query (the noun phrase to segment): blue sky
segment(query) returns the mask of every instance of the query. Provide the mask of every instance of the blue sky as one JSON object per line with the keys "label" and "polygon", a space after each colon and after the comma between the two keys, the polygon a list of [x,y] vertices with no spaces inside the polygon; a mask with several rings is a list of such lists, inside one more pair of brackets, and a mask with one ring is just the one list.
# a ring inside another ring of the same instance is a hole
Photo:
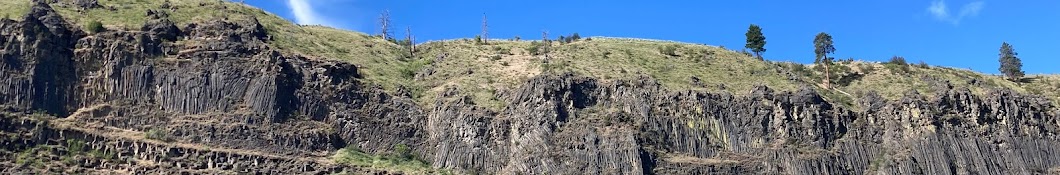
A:
{"label": "blue sky", "polygon": [[301,24],[318,24],[368,33],[378,33],[378,14],[386,8],[390,11],[395,34],[403,36],[405,27],[410,26],[419,41],[474,37],[480,33],[483,13],[488,17],[490,38],[510,38],[517,36],[527,39],[539,39],[542,31],[549,31],[551,37],[577,32],[583,36],[605,36],[659,39],[724,46],[728,48],[742,48],[745,41],[744,34],[750,23],[761,25],[768,42],[764,56],[770,60],[808,63],[813,61],[812,39],[817,32],[826,32],[832,35],[837,49],[834,57],[878,61],[885,61],[894,55],[901,55],[911,62],[925,61],[929,64],[971,69],[987,73],[997,73],[998,51],[1002,42],[1008,42],[1014,46],[1024,64],[1024,69],[1028,74],[1060,73],[1060,1],[1050,0],[879,0],[859,1],[837,0],[775,1],[670,1],[592,0],[567,1],[555,0],[513,1],[470,0],[442,1],[403,0],[250,0],[249,4],[256,6]]}

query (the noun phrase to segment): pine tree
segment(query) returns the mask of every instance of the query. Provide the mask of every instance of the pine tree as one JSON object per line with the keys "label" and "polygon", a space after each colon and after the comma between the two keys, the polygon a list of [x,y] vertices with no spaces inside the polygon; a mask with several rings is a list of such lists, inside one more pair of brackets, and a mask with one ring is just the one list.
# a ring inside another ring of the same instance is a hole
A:
{"label": "pine tree", "polygon": [[746,43],[745,47],[749,49],[760,59],[762,59],[761,53],[767,51],[764,47],[766,43],[766,38],[762,33],[761,28],[757,25],[751,24],[746,34]]}
{"label": "pine tree", "polygon": [[832,38],[830,35],[824,32],[820,32],[822,33],[817,34],[814,40],[816,58],[815,59],[815,63],[819,64],[824,66],[825,70],[825,78],[823,82],[826,88],[830,87],[829,86],[830,74],[829,68],[829,64],[831,64],[831,59],[827,55],[835,52],[836,49],[834,48]]}
{"label": "pine tree", "polygon": [[822,32],[817,34],[814,41],[816,58],[814,63],[820,63],[823,61],[827,61],[827,54],[834,53],[836,49],[834,48],[832,38],[829,34]]}
{"label": "pine tree", "polygon": [[1003,73],[1009,80],[1017,82],[1024,76],[1024,72],[1022,70],[1022,65],[1021,60],[1017,57],[1018,53],[1013,49],[1011,45],[1004,41],[1000,49],[999,58],[1000,66],[999,71]]}

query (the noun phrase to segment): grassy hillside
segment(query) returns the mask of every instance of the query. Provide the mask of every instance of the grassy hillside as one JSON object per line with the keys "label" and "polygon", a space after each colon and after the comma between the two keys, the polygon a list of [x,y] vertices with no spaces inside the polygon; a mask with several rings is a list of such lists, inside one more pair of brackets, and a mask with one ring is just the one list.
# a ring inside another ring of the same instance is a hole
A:
{"label": "grassy hillside", "polygon": [[[421,77],[416,84],[428,89],[425,96],[430,97],[440,92],[447,86],[453,86],[462,91],[472,93],[476,103],[499,109],[503,105],[491,100],[496,92],[509,90],[529,78],[541,74],[573,72],[577,74],[608,80],[623,79],[633,79],[642,75],[653,77],[666,87],[676,90],[730,91],[736,93],[747,93],[755,84],[768,85],[777,89],[794,90],[799,82],[790,80],[781,74],[782,70],[773,63],[758,60],[748,56],[716,47],[703,45],[630,39],[606,38],[594,38],[567,43],[552,42],[548,44],[536,41],[491,41],[487,43],[480,43],[470,40],[458,40],[426,43],[419,46],[425,51],[417,54],[433,61],[428,68],[430,75]],[[674,47],[673,55],[663,54],[659,50],[664,47]],[[546,46],[550,52],[535,54],[530,50],[544,50]],[[448,55],[440,59],[438,55]]]}
{"label": "grassy hillside", "polygon": [[[833,67],[833,89],[823,89],[823,69],[819,66],[782,62],[762,61],[739,52],[708,45],[651,40],[595,37],[569,43],[532,41],[496,40],[483,43],[468,39],[429,42],[418,45],[416,52],[410,53],[402,46],[362,33],[319,26],[304,26],[295,24],[262,10],[237,3],[214,0],[170,0],[170,8],[164,9],[178,25],[205,20],[246,20],[253,17],[263,24],[272,37],[271,45],[291,53],[297,53],[320,59],[333,59],[347,61],[360,66],[367,82],[394,91],[400,87],[408,89],[421,104],[428,105],[447,87],[453,87],[473,97],[475,103],[498,111],[506,105],[497,100],[497,94],[514,88],[531,77],[543,74],[572,72],[605,80],[632,79],[641,76],[652,77],[671,90],[724,91],[736,94],[746,94],[755,85],[765,85],[778,90],[794,90],[801,86],[814,86],[831,101],[854,107],[853,101],[872,90],[889,99],[897,99],[907,91],[916,90],[927,95],[933,95],[934,89],[948,86],[969,88],[974,92],[982,94],[997,88],[1007,88],[1022,92],[1044,95],[1054,99],[1060,96],[1060,77],[1052,75],[1032,75],[1021,83],[1010,82],[995,75],[987,75],[968,70],[942,67],[888,64],[855,60],[838,62]],[[53,5],[63,16],[80,25],[99,20],[109,29],[123,29],[136,30],[145,22],[147,9],[162,9],[163,0],[99,0],[103,7],[80,12],[72,6]],[[29,0],[0,1],[0,14],[16,19],[28,11]]]}
{"label": "grassy hillside", "polygon": [[[212,20],[247,20],[255,17],[266,29],[272,37],[271,45],[289,52],[322,58],[346,60],[361,66],[369,81],[392,88],[401,82],[392,81],[383,77],[400,77],[400,72],[392,67],[404,67],[407,63],[398,59],[400,51],[397,45],[378,38],[373,38],[361,33],[319,26],[306,26],[298,25],[260,9],[238,3],[219,0],[168,0],[168,8],[162,8],[166,0],[99,0],[99,4],[104,7],[79,11],[77,7],[60,3],[52,4],[53,8],[71,23],[82,27],[92,21],[100,21],[108,30],[138,30],[146,22],[148,9],[165,11],[171,20],[181,26],[194,22]],[[31,4],[31,0],[0,0],[0,15],[19,20],[27,12]]]}

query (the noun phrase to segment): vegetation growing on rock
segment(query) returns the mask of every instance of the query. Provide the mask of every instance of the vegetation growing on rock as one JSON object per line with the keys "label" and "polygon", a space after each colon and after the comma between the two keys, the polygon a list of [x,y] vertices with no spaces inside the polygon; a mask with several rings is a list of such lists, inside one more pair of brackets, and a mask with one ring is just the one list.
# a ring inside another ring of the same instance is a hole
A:
{"label": "vegetation growing on rock", "polygon": [[[577,33],[553,42],[545,33],[540,41],[486,41],[484,24],[482,38],[413,43],[321,26],[297,25],[249,6],[219,1],[167,1],[104,0],[80,13],[73,7],[50,7],[18,1],[0,1],[1,13],[27,14],[30,19],[59,15],[65,19],[39,23],[0,21],[0,37],[43,36],[24,40],[4,40],[5,57],[21,66],[0,66],[7,75],[0,78],[0,125],[5,126],[0,142],[10,146],[0,151],[0,165],[17,173],[111,173],[86,170],[125,170],[147,174],[271,173],[275,174],[328,173],[481,172],[516,174],[756,173],[789,174],[829,172],[858,174],[875,172],[952,174],[962,172],[1001,173],[1004,169],[1018,173],[1041,173],[1060,163],[1048,150],[1056,150],[1058,77],[1040,75],[1021,83],[964,69],[919,65],[911,66],[900,56],[887,63],[849,59],[832,61],[833,43],[826,32],[815,38],[817,64],[772,62],[718,46],[643,39],[597,37],[582,39]],[[112,29],[92,36],[80,36],[75,27],[99,20]],[[981,162],[983,166],[954,166],[949,160]],[[1001,64],[1017,65],[1007,59],[1002,48]],[[21,27],[48,29],[44,31],[25,30]]]}

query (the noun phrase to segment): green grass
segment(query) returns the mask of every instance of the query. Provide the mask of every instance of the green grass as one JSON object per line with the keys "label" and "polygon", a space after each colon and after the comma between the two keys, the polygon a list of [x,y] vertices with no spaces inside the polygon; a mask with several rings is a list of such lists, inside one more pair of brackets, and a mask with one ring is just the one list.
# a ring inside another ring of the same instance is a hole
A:
{"label": "green grass", "polygon": [[[171,9],[161,9],[169,14],[169,19],[181,26],[197,21],[220,20],[247,20],[255,17],[272,36],[271,45],[290,53],[296,53],[320,59],[333,59],[344,60],[359,65],[366,76],[366,80],[374,84],[380,85],[389,90],[393,90],[400,86],[407,86],[408,81],[399,79],[401,72],[393,68],[409,66],[408,62],[402,61],[401,46],[361,33],[319,26],[306,26],[298,25],[260,9],[236,3],[218,0],[170,0]],[[146,10],[150,9],[159,10],[164,1],[160,0],[100,0],[99,4],[105,7],[87,10],[82,15],[75,7],[54,5],[54,9],[76,26],[85,26],[92,21],[99,21],[108,29],[138,30],[147,20]],[[29,10],[30,0],[0,1],[0,13],[19,20]],[[108,7],[114,7],[113,12]]]}
{"label": "green grass", "polygon": [[982,95],[994,89],[1001,88],[1011,89],[1020,92],[1027,92],[1024,88],[1013,82],[1005,80],[999,76],[982,74],[968,70],[942,67],[924,67],[911,65],[905,66],[890,64],[883,64],[862,62],[854,61],[856,62],[842,64],[849,67],[874,67],[875,70],[869,71],[860,71],[864,76],[846,86],[835,87],[839,90],[852,94],[864,94],[868,91],[876,91],[885,98],[890,99],[896,99],[901,98],[904,93],[910,90],[915,90],[925,95],[932,96],[936,95],[935,90],[948,84],[953,87],[962,87],[969,88],[973,93]]}
{"label": "green grass", "polygon": [[12,0],[10,1],[0,1],[0,16],[6,17],[9,19],[21,20],[24,15],[28,12],[30,5],[30,0]]}
{"label": "green grass", "polygon": [[403,152],[400,144],[394,153],[382,155],[374,155],[366,153],[354,147],[340,148],[332,158],[335,162],[352,166],[386,170],[398,170],[405,173],[423,174],[443,172],[445,171],[435,169],[428,164],[426,161],[418,159],[414,156],[408,153],[408,148],[405,146]]}
{"label": "green grass", "polygon": [[[109,28],[120,29],[137,30],[147,21],[147,9],[159,10],[164,0],[99,0],[99,4],[104,7],[90,9],[80,13],[77,8],[72,6],[53,4],[52,7],[71,23],[78,24],[84,24],[90,21],[99,21]],[[172,8],[163,10],[169,13],[169,18],[179,26],[198,21],[221,19],[240,20],[245,20],[255,16],[264,23],[286,21],[274,15],[270,15],[265,11],[236,3],[224,2],[217,0],[169,0]],[[31,4],[30,0],[12,0],[0,2],[0,13],[19,19],[26,14]]]}
{"label": "green grass", "polygon": [[167,142],[172,141],[167,132],[164,128],[159,127],[157,128],[152,128],[145,132],[144,133],[144,138],[146,139],[162,141]]}
{"label": "green grass", "polygon": [[[271,35],[270,45],[287,53],[296,53],[315,59],[330,59],[346,61],[358,66],[366,83],[377,85],[391,93],[402,87],[409,90],[417,102],[428,107],[434,104],[440,94],[451,87],[470,97],[474,104],[496,111],[502,110],[508,105],[499,99],[499,94],[516,89],[523,82],[534,76],[570,72],[603,80],[628,80],[646,76],[654,78],[667,89],[718,92],[724,91],[739,95],[748,93],[754,85],[766,85],[778,91],[793,91],[804,85],[815,86],[825,98],[838,104],[853,105],[853,101],[869,91],[876,91],[888,99],[898,99],[907,91],[913,90],[931,96],[936,88],[947,83],[955,87],[966,87],[978,94],[984,94],[996,88],[1006,88],[1057,99],[1060,80],[1057,76],[1047,75],[1030,76],[1025,83],[1019,84],[1005,80],[998,76],[951,68],[892,64],[858,61],[836,63],[833,81],[846,77],[843,83],[833,83],[834,89],[823,89],[823,71],[819,66],[779,62],[762,61],[739,52],[718,47],[698,44],[636,39],[594,37],[563,44],[556,42],[490,40],[487,45],[469,38],[420,44],[416,53],[408,53],[402,46],[363,33],[320,26],[305,26],[295,24],[262,10],[237,3],[215,0],[170,0],[172,8],[163,10],[180,26],[197,21],[216,20],[246,20],[255,17]],[[100,0],[101,8],[88,10],[82,14],[72,7],[52,6],[76,26],[82,26],[91,21],[99,21],[108,29],[137,29],[145,22],[147,9],[159,9],[163,0]],[[27,12],[30,0],[0,1],[0,14],[18,19]]]}
{"label": "green grass", "polygon": [[1021,84],[1024,89],[1029,93],[1042,95],[1052,100],[1054,106],[1060,106],[1060,75],[1029,75],[1025,77],[1026,83]]}
{"label": "green grass", "polygon": [[[112,152],[104,153],[103,151],[94,149],[86,145],[85,141],[75,140],[67,140],[63,143],[58,145],[45,145],[45,144],[33,146],[20,151],[15,156],[15,165],[21,167],[35,169],[45,169],[49,171],[63,170],[48,168],[55,166],[61,167],[68,166],[77,166],[85,160],[93,160],[110,162],[117,161],[117,156]],[[57,157],[59,161],[52,160]]]}
{"label": "green grass", "polygon": [[52,152],[52,147],[43,145],[38,145],[21,151],[17,154],[15,159],[15,163],[20,166],[40,167],[44,166],[43,156],[39,154],[48,153]]}
{"label": "green grass", "polygon": [[[712,46],[630,39],[606,38],[594,38],[590,41],[582,40],[566,44],[555,42],[547,46],[550,50],[548,56],[531,54],[532,50],[544,48],[529,41],[492,41],[487,45],[477,44],[471,40],[454,40],[422,44],[419,48],[426,48],[422,55],[450,55],[446,58],[434,62],[433,74],[425,77],[416,84],[429,89],[422,101],[432,101],[434,96],[445,91],[445,87],[451,86],[466,94],[470,94],[474,102],[495,110],[502,109],[506,105],[497,101],[495,93],[511,90],[531,77],[543,74],[558,74],[570,72],[580,75],[594,77],[605,80],[626,80],[635,79],[643,75],[655,78],[666,88],[673,90],[727,91],[742,94],[749,92],[754,85],[768,85],[773,88],[783,90],[794,90],[799,83],[777,73],[781,71],[779,67],[770,62],[766,62],[735,52]],[[673,55],[660,53],[658,48],[674,47]],[[698,84],[693,82],[693,77],[699,80]]]}
{"label": "green grass", "polygon": [[[644,75],[654,77],[665,87],[672,90],[683,90],[687,89],[713,91],[727,91],[739,94],[745,94],[751,90],[754,85],[764,84],[780,90],[794,90],[799,82],[792,81],[780,75],[776,66],[739,53],[717,47],[684,43],[676,43],[629,39],[596,38],[591,41],[582,41],[556,47],[555,51],[557,59],[569,63],[568,70],[584,75],[597,76],[603,79],[627,79]],[[674,53],[660,53],[657,48],[674,47]],[[693,82],[692,78],[699,79],[699,86]]]}

